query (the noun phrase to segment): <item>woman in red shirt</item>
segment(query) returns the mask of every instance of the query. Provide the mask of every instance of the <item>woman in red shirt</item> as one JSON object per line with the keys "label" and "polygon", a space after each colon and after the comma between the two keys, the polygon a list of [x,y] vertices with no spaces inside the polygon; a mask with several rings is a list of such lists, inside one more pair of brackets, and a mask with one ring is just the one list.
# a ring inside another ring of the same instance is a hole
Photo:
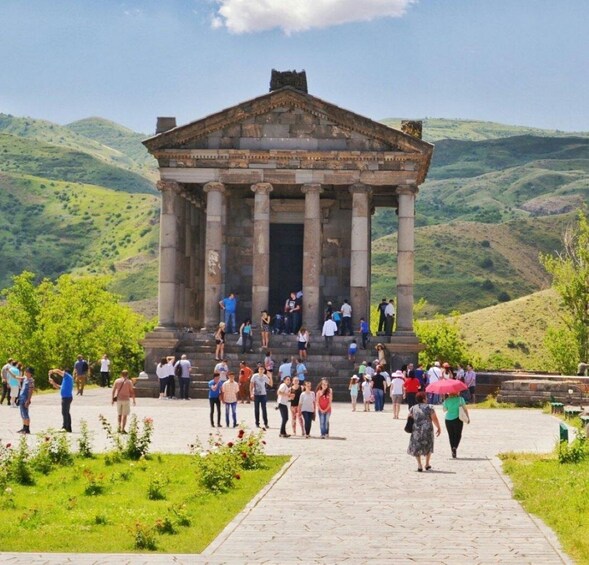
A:
{"label": "woman in red shirt", "polygon": [[407,402],[409,409],[417,403],[416,399],[416,395],[419,390],[420,384],[419,380],[416,378],[415,374],[412,370],[407,377],[404,384],[404,388]]}

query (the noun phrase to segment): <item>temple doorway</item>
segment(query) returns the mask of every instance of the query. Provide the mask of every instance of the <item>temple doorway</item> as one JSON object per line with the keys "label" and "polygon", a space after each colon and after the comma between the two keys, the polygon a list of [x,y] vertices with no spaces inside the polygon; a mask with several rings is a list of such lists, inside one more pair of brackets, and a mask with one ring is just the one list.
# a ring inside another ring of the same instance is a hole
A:
{"label": "temple doorway", "polygon": [[[272,317],[283,312],[284,304],[291,291],[299,292],[302,288],[304,224],[278,224],[270,223],[270,265],[269,288],[269,312]],[[257,312],[253,315],[258,316]]]}

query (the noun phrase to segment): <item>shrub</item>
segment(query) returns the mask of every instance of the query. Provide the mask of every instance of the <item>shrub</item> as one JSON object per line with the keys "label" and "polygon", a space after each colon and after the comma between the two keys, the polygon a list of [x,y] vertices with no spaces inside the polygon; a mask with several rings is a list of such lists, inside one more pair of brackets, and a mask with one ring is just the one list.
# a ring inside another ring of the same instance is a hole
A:
{"label": "shrub", "polygon": [[134,545],[136,549],[153,551],[157,550],[157,546],[155,533],[155,529],[140,522],[136,522],[133,530],[134,536]]}
{"label": "shrub", "polygon": [[88,424],[83,418],[80,422],[80,436],[78,440],[78,453],[81,457],[86,458],[93,458],[92,445],[91,440],[93,433],[89,431]]}
{"label": "shrub", "polygon": [[168,534],[172,535],[177,533],[177,530],[174,524],[172,519],[168,516],[156,519],[155,528],[158,533],[163,534]]}
{"label": "shrub", "polygon": [[127,438],[127,444],[124,451],[126,456],[131,459],[137,460],[147,455],[151,444],[151,440],[153,432],[153,419],[148,417],[143,419],[143,428],[140,429],[136,415],[132,415],[130,422],[129,432]]}
{"label": "shrub", "polygon": [[228,446],[236,456],[238,461],[243,469],[259,469],[265,467],[265,457],[264,448],[265,442],[263,439],[263,431],[246,433],[245,428],[240,428],[235,442],[228,442]]}
{"label": "shrub", "polygon": [[148,498],[151,500],[166,500],[166,495],[163,489],[168,483],[168,481],[158,473],[152,477],[148,486]]}
{"label": "shrub", "polygon": [[10,476],[16,482],[23,485],[32,485],[35,483],[30,463],[31,463],[31,456],[26,437],[21,436],[18,448],[11,459]]}
{"label": "shrub", "polygon": [[85,485],[84,492],[87,496],[95,496],[99,495],[103,493],[105,488],[104,483],[104,474],[97,474],[88,469],[84,469],[83,474],[87,481],[87,484]]}
{"label": "shrub", "polygon": [[186,509],[186,504],[183,504],[178,507],[170,507],[168,511],[175,516],[176,521],[179,526],[187,527],[191,525],[191,520],[189,515]]}
{"label": "shrub", "polygon": [[558,456],[560,464],[576,464],[582,462],[589,456],[589,446],[587,442],[585,433],[580,428],[577,432],[576,438],[569,444],[568,442],[564,441],[559,442],[558,449]]}

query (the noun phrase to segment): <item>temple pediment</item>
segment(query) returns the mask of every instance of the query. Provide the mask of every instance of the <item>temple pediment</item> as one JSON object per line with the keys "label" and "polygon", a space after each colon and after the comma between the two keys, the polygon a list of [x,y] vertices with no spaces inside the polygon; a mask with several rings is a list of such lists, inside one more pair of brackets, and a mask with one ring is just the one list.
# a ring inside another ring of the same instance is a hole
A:
{"label": "temple pediment", "polygon": [[433,146],[404,133],[287,86],[204,118],[159,134],[146,140],[144,144],[156,156],[167,150],[185,151],[192,150],[289,151],[321,152],[325,151],[360,152],[384,152],[407,153],[426,158],[428,166]]}

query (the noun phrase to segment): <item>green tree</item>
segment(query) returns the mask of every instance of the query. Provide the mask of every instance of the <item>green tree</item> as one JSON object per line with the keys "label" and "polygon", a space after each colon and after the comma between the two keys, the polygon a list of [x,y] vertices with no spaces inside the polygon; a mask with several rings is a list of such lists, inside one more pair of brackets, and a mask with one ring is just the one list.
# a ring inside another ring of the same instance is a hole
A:
{"label": "green tree", "polygon": [[108,277],[91,277],[75,278],[69,275],[64,275],[54,282],[45,280],[35,287],[32,273],[24,273],[13,278],[13,286],[5,291],[6,301],[0,308],[0,354],[3,358],[14,357],[36,367],[40,386],[46,385],[48,369],[53,366],[65,366],[71,368],[77,354],[82,354],[93,364],[106,352],[112,360],[111,369],[116,372],[124,368],[136,373],[142,367],[143,351],[139,343],[150,327],[144,318],[118,302],[119,297],[106,290]]}
{"label": "green tree", "polygon": [[[568,227],[563,234],[563,250],[555,255],[541,255],[540,259],[544,267],[552,276],[552,286],[559,293],[565,313],[562,317],[566,329],[570,339],[574,341],[576,359],[572,360],[574,365],[580,360],[585,361],[589,358],[589,220],[585,210],[579,210],[576,223]],[[560,340],[564,339],[566,334],[560,334]]]}

